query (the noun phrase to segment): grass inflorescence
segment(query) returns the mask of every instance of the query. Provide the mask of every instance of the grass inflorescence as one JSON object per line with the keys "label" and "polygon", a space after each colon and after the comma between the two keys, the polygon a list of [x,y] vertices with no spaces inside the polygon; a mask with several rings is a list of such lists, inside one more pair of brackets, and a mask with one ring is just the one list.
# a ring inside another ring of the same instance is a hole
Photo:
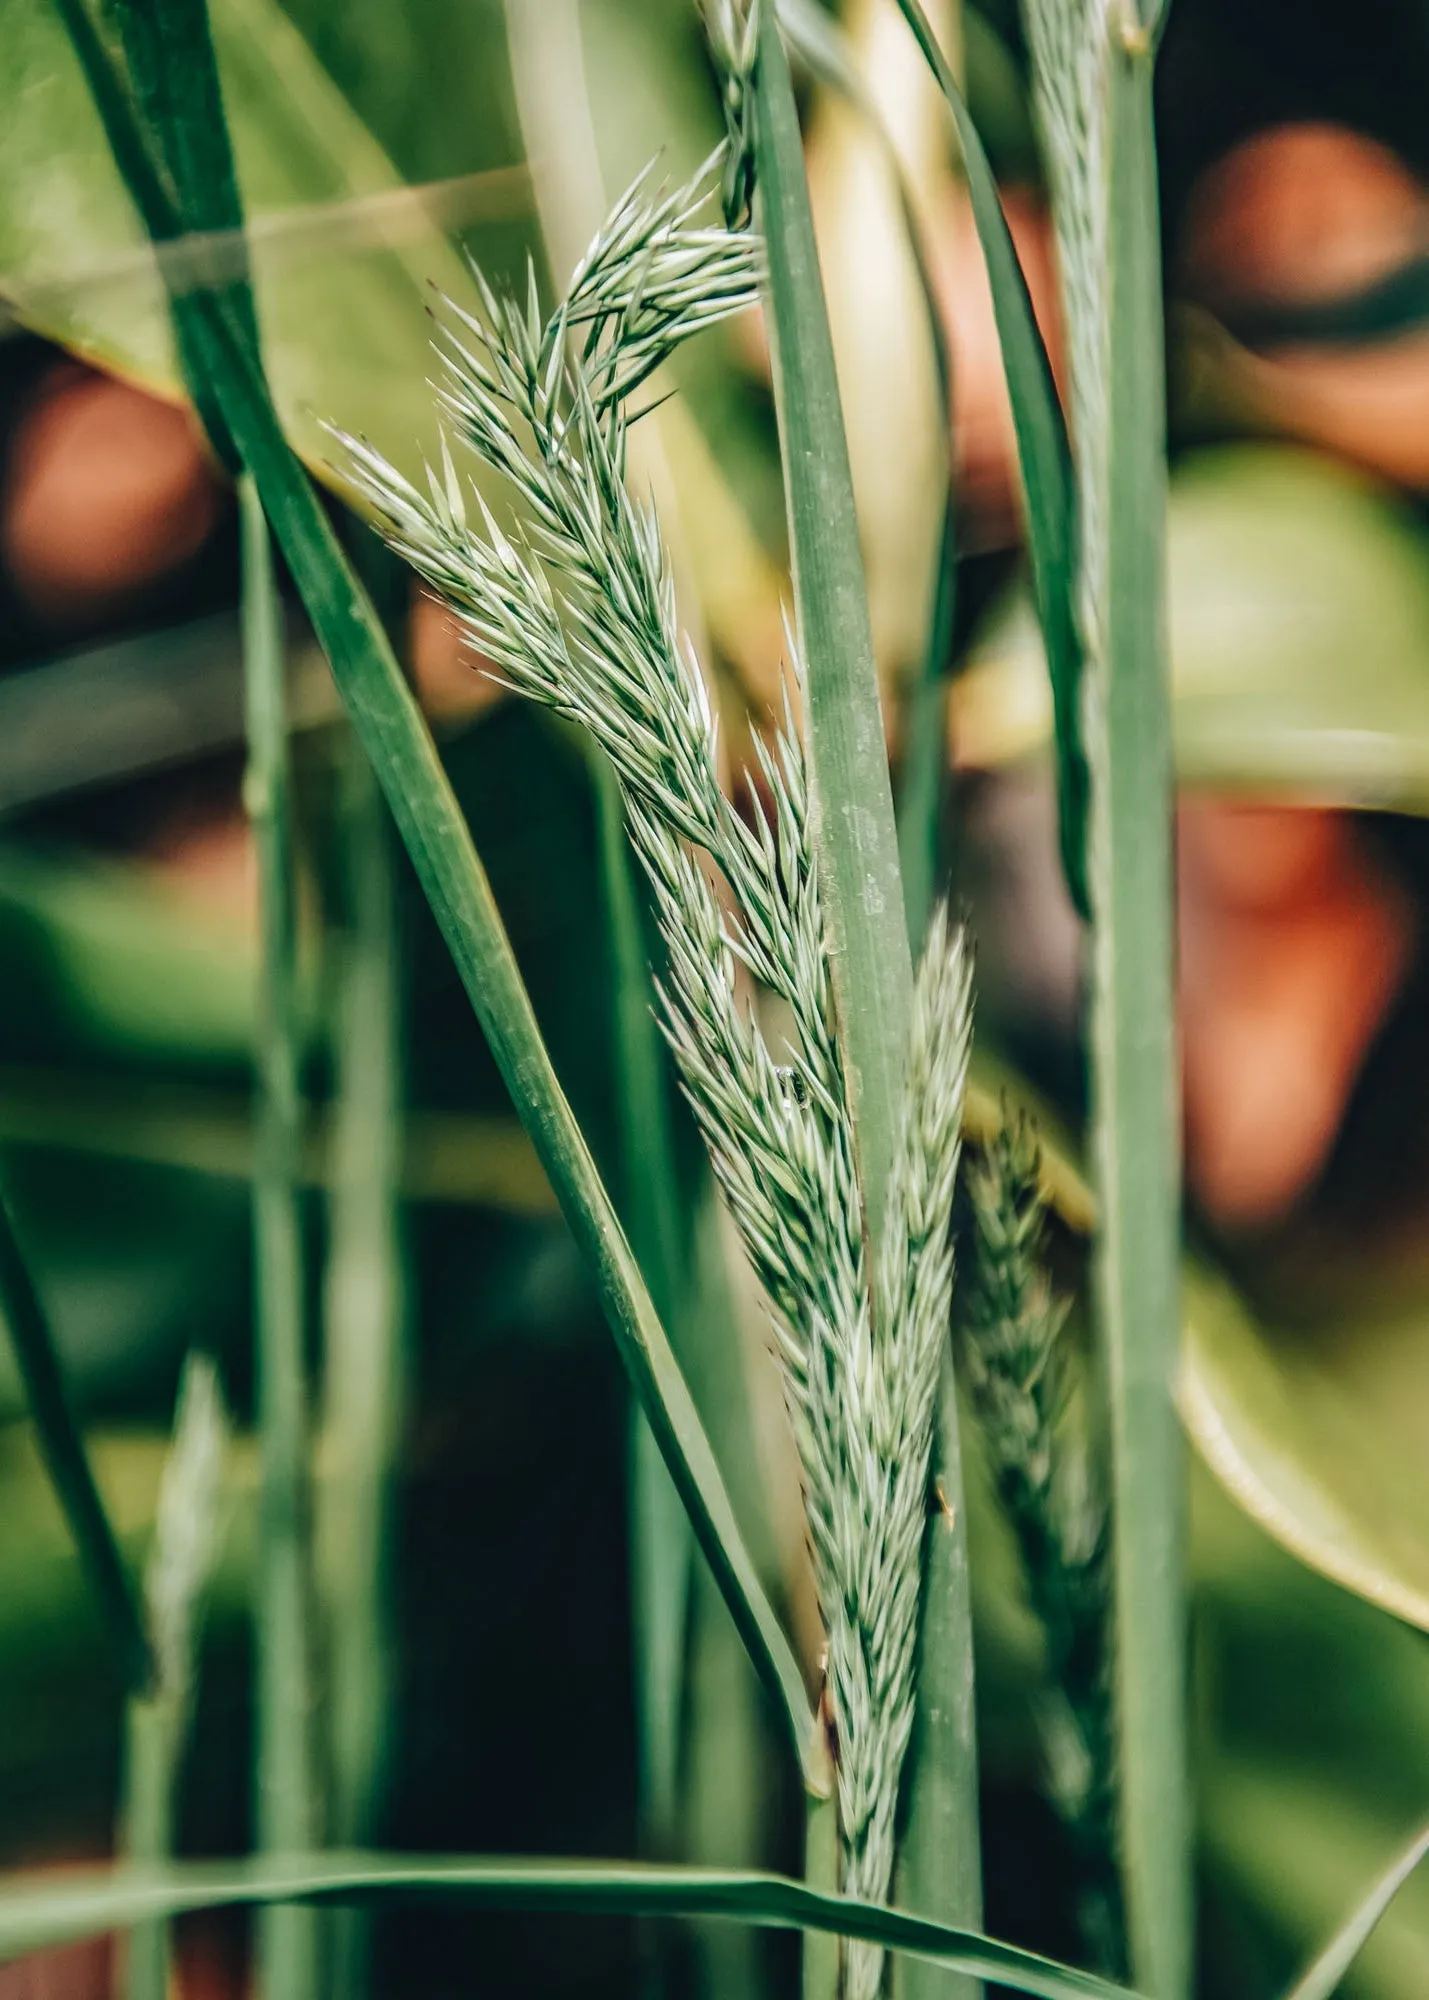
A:
{"label": "grass inflorescence", "polygon": [[970,1215],[957,1308],[960,1368],[978,1418],[994,1484],[1019,1548],[1028,1599],[1044,1635],[1048,1683],[1039,1712],[1051,1795],[1075,1845],[1079,1864],[1078,1914],[1086,1945],[1103,1971],[1120,1973],[1124,1964],[1116,1830],[1116,1754],[1110,1645],[1109,1521],[1104,1483],[1088,1437],[1085,1408],[1075,1411],[1074,1363],[1065,1324],[1068,1307],[1053,1292],[1045,1258],[1045,1206],[1036,1138],[1030,1123],[1020,1118],[1003,1126],[969,1167],[965,1183]]}
{"label": "grass inflorescence", "polygon": [[[626,399],[680,339],[751,302],[758,271],[754,240],[702,221],[715,167],[671,196],[641,180],[619,204],[552,315],[484,293],[485,320],[461,314],[441,339],[444,407],[454,439],[507,481],[521,511],[508,529],[458,473],[449,447],[423,495],[359,441],[346,440],[350,467],[395,546],[458,611],[476,649],[510,685],[587,729],[615,768],[632,845],[651,886],[664,955],[659,984],[661,1020],[720,1185],[768,1299],[803,1471],[810,1539],[828,1634],[827,1704],[837,1755],[845,1887],[881,1899],[891,1883],[897,1786],[912,1724],[920,1565],[935,1382],[953,1282],[948,1235],[970,1028],[970,974],[960,935],[935,918],[917,984],[904,1098],[882,1240],[869,1270],[842,1054],[834,1034],[831,980],[805,756],[788,709],[776,744],[758,749],[768,814],[754,793],[747,818],[719,786],[716,726],[698,666],[683,641],[657,520],[625,487]],[[774,1047],[741,995],[741,969],[785,1005],[789,1046]],[[882,1966],[879,1952],[851,1955],[851,1992],[872,1993]],[[734,912],[723,910],[707,871],[711,863],[728,884]]]}

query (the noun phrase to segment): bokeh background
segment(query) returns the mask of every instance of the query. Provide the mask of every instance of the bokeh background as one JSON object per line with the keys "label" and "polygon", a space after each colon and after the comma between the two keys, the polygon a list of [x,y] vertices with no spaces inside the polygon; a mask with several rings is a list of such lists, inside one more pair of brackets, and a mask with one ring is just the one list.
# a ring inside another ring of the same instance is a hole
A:
{"label": "bokeh background", "polygon": [[[1429,1801],[1429,17],[1416,0],[1175,0],[1158,75],[1172,465],[1169,593],[1180,784],[1181,1001],[1194,1434],[1196,1756],[1206,1994],[1253,1997],[1280,1985]],[[106,1496],[141,1558],[184,1354],[215,1356],[241,1432],[252,1414],[250,1184],[255,880],[243,809],[236,504],[178,393],[160,286],[50,0],[0,3],[0,1157],[63,1347]],[[426,1851],[657,1853],[788,1866],[797,1852],[797,1805],[760,1697],[715,1596],[697,1570],[683,1577],[679,1810],[654,1830],[642,1801],[640,1552],[632,1538],[637,1455],[622,1377],[585,1277],[405,865],[396,859],[405,1301],[381,1842]],[[316,466],[325,420],[368,434],[410,469],[432,438],[427,286],[472,296],[463,251],[500,283],[568,267],[606,203],[653,157],[684,174],[720,136],[716,94],[687,0],[212,0],[269,365],[294,440]],[[981,1043],[1020,1073],[1071,1133],[1082,1114],[1079,934],[1057,873],[1044,674],[1026,598],[1013,445],[989,300],[950,133],[889,0],[851,0],[825,14],[868,100],[860,106],[802,70],[799,84],[865,544],[892,751],[937,730],[948,773],[945,860],[978,937]],[[582,746],[557,725],[499,698],[444,618],[332,503],[381,598],[470,817],[561,1077],[617,1184],[622,1171],[607,884]],[[122,1691],[33,1445],[9,1351],[0,1346],[0,1863],[53,1863],[112,1852],[120,1798]],[[779,699],[785,556],[776,436],[757,317],[683,361],[657,425],[662,500],[684,609],[716,688],[733,773]],[[613,1922],[385,1916],[376,1928],[374,1991],[417,1997],[495,1992],[769,1994],[788,1989],[791,1948],[715,1930],[653,1936]],[[346,942],[355,922],[337,834],[354,784],[327,671],[294,604],[288,630],[302,853],[306,1169],[316,1407],[322,1413]],[[974,1478],[989,1928],[1051,1951],[1073,1951],[1068,1868],[1042,1799],[1028,1693],[1036,1675],[1011,1560]],[[240,1440],[219,1586],[207,1628],[180,1841],[186,1853],[242,1852],[250,1836],[251,1447]],[[1054,362],[1060,357],[1055,271],[1014,0],[937,9],[1004,195]],[[734,1366],[768,1498],[767,1563],[813,1644],[775,1384],[755,1303]],[[1429,1884],[1405,1892],[1353,1974],[1363,2000],[1429,1991]],[[912,708],[950,456],[961,554],[946,702]],[[192,1996],[245,1990],[245,1926],[217,1920],[181,1931],[180,1978]],[[107,1947],[0,1969],[2,2000],[108,1991]],[[890,160],[910,197],[955,362],[950,435]],[[691,1230],[714,1228],[690,1133],[678,1128]]]}

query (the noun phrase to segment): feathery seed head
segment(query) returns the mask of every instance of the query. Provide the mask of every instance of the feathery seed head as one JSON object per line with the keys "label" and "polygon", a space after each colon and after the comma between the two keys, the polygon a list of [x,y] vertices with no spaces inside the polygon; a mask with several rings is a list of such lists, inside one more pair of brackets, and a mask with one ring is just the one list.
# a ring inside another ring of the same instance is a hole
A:
{"label": "feathery seed head", "polygon": [[[866,1261],[846,1087],[836,1040],[804,755],[787,696],[783,732],[757,752],[768,803],[743,816],[719,788],[715,723],[697,664],[681,634],[658,523],[625,489],[625,401],[680,340],[749,301],[758,269],[751,241],[702,221],[709,171],[695,187],[662,195],[644,175],[617,206],[549,320],[481,292],[483,315],[444,335],[442,402],[457,435],[511,490],[521,525],[503,533],[478,494],[482,535],[469,529],[446,454],[426,500],[367,447],[346,439],[348,462],[396,546],[456,609],[474,643],[512,687],[587,728],[616,773],[633,848],[649,881],[665,959],[658,981],[659,1016],[720,1188],[766,1296],[801,1464],[816,1579],[828,1631],[827,1703],[835,1728],[846,1885],[854,1894],[885,1898],[892,1878],[894,1809],[912,1721],[920,1567],[938,1354],[953,1284],[949,1227],[970,1027],[970,973],[962,937],[937,918],[916,987],[902,1127],[876,1287]],[[739,994],[740,963],[788,1009],[789,1046],[774,1051]],[[852,2000],[872,2000],[882,1960],[878,1952],[851,1955]],[[739,10],[735,54],[752,60],[752,13]],[[725,879],[732,908],[723,911],[699,854]]]}

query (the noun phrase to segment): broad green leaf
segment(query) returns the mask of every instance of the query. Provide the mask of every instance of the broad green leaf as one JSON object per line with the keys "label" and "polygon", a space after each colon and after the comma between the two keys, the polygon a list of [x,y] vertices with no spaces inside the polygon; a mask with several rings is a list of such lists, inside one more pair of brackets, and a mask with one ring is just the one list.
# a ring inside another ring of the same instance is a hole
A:
{"label": "broad green leaf", "polygon": [[1201,1456],[1246,1513],[1301,1560],[1380,1607],[1429,1631],[1429,1491],[1425,1482],[1421,1413],[1429,1396],[1429,1299],[1373,1317],[1364,1314],[1317,1325],[1260,1326],[1226,1283],[1194,1265],[1187,1271],[1180,1399],[1184,1421]]}
{"label": "broad green leaf", "polygon": [[[1169,510],[1169,601],[1177,774],[1183,784],[1413,812],[1429,811],[1429,544],[1412,518],[1371,482],[1317,454],[1283,446],[1240,445],[1199,452],[1176,469]],[[982,636],[954,693],[954,725],[962,760],[988,768],[1031,756],[1048,743],[1052,714],[1035,622],[1024,596],[1005,605]]]}
{"label": "broad green leaf", "polygon": [[222,1906],[282,1903],[444,1899],[482,1908],[618,1915],[720,1916],[766,1928],[801,1929],[864,1938],[958,1969],[995,1977],[1004,1987],[1048,2000],[1127,2000],[1127,1989],[1015,1947],[886,1908],[815,1892],[789,1878],[752,1871],[691,1869],[627,1862],[536,1861],[507,1858],[406,1857],[333,1853],[262,1862],[176,1865],[164,1869],[94,1870],[62,1878],[53,1873],[10,1879],[0,1891],[0,1962],[149,1919]]}
{"label": "broad green leaf", "polygon": [[[269,374],[289,438],[315,468],[327,457],[320,417],[368,434],[392,460],[412,472],[435,441],[435,413],[428,385],[430,324],[425,310],[429,280],[465,305],[475,303],[463,264],[336,89],[276,0],[216,0],[213,22],[245,206],[253,220],[252,262]],[[112,161],[99,121],[53,0],[11,0],[6,10],[6,61],[0,68],[0,289],[23,320],[82,355],[169,398],[179,394],[166,302],[152,251]],[[524,176],[506,172],[446,191],[466,221],[524,210]]]}

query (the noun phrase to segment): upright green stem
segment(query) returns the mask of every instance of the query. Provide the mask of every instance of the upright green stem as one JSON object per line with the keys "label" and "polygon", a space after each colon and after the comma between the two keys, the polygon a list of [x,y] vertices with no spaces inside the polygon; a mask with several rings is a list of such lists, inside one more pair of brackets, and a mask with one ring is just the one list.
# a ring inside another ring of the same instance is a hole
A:
{"label": "upright green stem", "polygon": [[1164,357],[1151,58],[1139,35],[1113,46],[1109,64],[1110,243],[1105,667],[1088,701],[1088,745],[1092,772],[1091,869],[1094,933],[1091,1039],[1094,1151],[1102,1214],[1095,1268],[1095,1296],[1107,1368],[1114,1481],[1114,1537],[1123,1847],[1132,1964],[1137,1983],[1160,2000],[1182,2000],[1190,1983],[1191,1901],[1185,1707],[1184,1456],[1174,1399],[1180,1317],[1178,1145],[1174,1058],[1171,734],[1163,593],[1165,456]]}
{"label": "upright green stem", "polygon": [[919,952],[938,890],[939,848],[948,762],[948,676],[956,602],[956,508],[951,487],[945,505],[931,620],[918,676],[910,689],[905,708],[904,739],[896,820],[906,925],[913,953]]}
{"label": "upright green stem", "polygon": [[888,763],[849,463],[793,90],[773,5],[761,6],[755,84],[756,189],[768,269],[768,323],[783,456],[795,596],[805,668],[806,741],[813,779],[824,916],[867,1238],[878,1240],[901,1100],[912,986]]}
{"label": "upright green stem", "polygon": [[[972,1613],[957,1399],[950,1341],[941,1360],[932,1470],[932,1507],[925,1548],[917,1707],[908,1773],[909,1818],[902,1848],[898,1901],[909,1910],[972,1930],[982,1926],[982,1900],[977,1737],[970,1643]],[[982,1989],[977,1979],[910,1959],[898,1962],[894,1974],[899,2000],[976,2000]]]}
{"label": "upright green stem", "polygon": [[[317,1540],[328,1619],[328,1712],[332,1787],[327,1830],[338,1846],[370,1846],[376,1837],[388,1753],[393,1667],[389,1612],[393,1471],[405,1410],[405,1282],[400,1209],[402,1124],[399,912],[390,819],[367,759],[355,741],[348,743],[341,776],[339,831],[345,890],[338,1025],[338,1091],[325,1296],[324,1435],[329,1473],[319,1496]],[[344,1911],[334,1929],[333,1992],[354,2000],[365,1984],[366,1915]]]}
{"label": "upright green stem", "polygon": [[[212,1362],[195,1352],[186,1364],[179,1391],[172,1438],[161,1481],[144,1588],[156,1661],[155,1685],[128,1701],[120,1842],[126,1860],[158,1865],[173,1861],[177,1787],[193,1711],[203,1606],[222,1544],[227,1430],[221,1392]],[[135,1926],[124,1944],[119,1987],[124,2000],[166,2000],[170,1969],[169,1924],[159,1917]]]}
{"label": "upright green stem", "polygon": [[19,1242],[6,1193],[0,1183],[0,1316],[9,1332],[43,1458],[90,1583],[114,1641],[125,1683],[131,1692],[142,1693],[152,1682],[154,1664],[138,1597],[95,1482],[78,1426],[70,1406],[55,1341],[38,1291]]}
{"label": "upright green stem", "polygon": [[[153,1696],[132,1698],[127,1707],[125,1737],[123,1846],[126,1859],[140,1863],[160,1863],[173,1857],[175,1774],[183,1722],[173,1696],[162,1692]],[[123,1943],[120,1989],[125,2000],[167,2000],[170,1968],[170,1934],[167,1922],[155,1920],[135,1925]]]}
{"label": "upright green stem", "polygon": [[[299,1181],[301,1122],[299,1071],[301,1036],[297,985],[290,775],[281,620],[266,518],[253,480],[240,481],[246,718],[249,761],[244,790],[257,857],[260,943],[256,1041],[258,1094],[253,1207],[261,1485],[257,1610],[257,1844],[265,1852],[308,1850],[315,1836],[307,1412],[304,1325],[304,1269]],[[317,1971],[315,1919],[309,1910],[279,1906],[263,1913],[259,1933],[260,1975],[264,2000],[313,2000]]]}
{"label": "upright green stem", "polygon": [[[803,1878],[806,1887],[823,1895],[837,1892],[839,1869],[839,1821],[836,1795],[824,1799],[809,1792],[805,1801],[805,1841]],[[841,1985],[841,1944],[839,1938],[827,1933],[804,1931],[802,1967],[802,2000],[835,2000]]]}
{"label": "upright green stem", "polygon": [[[676,1324],[682,1280],[672,1137],[640,913],[618,785],[604,758],[592,758],[607,922],[614,969],[616,1094],[624,1220],[657,1308],[668,1324]],[[693,1543],[687,1520],[638,1402],[631,1412],[630,1477],[632,1591],[635,1611],[636,1698],[642,1836],[652,1853],[668,1852],[675,1831],[681,1718]]]}

